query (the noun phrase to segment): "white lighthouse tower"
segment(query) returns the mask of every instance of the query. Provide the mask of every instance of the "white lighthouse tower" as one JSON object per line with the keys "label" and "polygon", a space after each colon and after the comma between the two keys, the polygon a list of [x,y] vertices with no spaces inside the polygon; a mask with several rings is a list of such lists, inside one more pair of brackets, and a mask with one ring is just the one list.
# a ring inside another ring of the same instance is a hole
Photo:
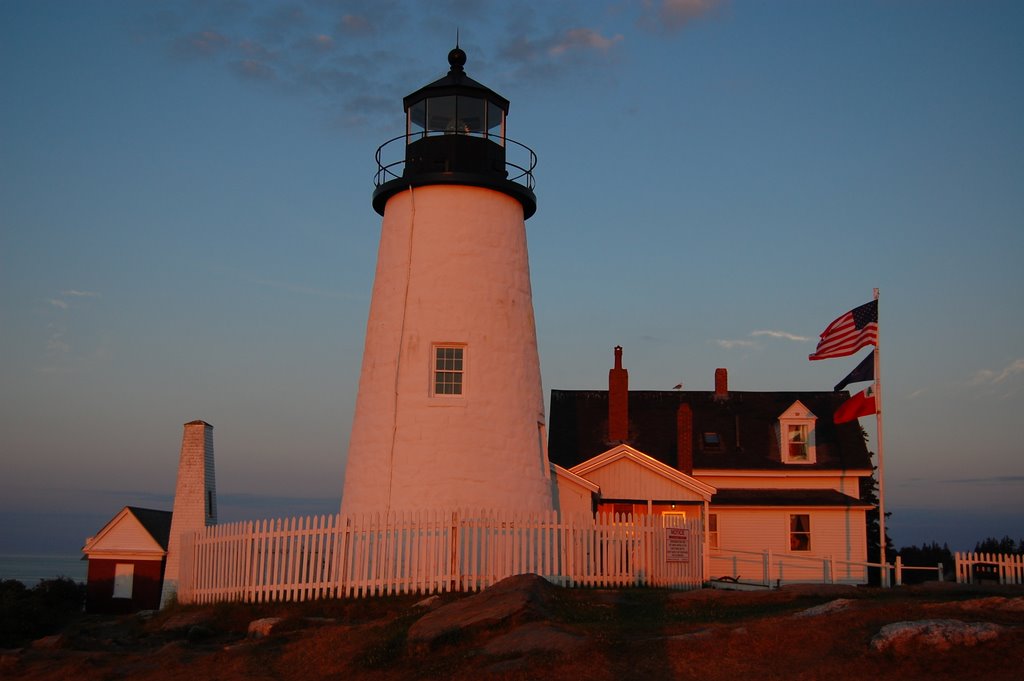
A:
{"label": "white lighthouse tower", "polygon": [[532,151],[505,136],[509,101],[464,74],[466,54],[457,47],[449,53],[448,75],[403,98],[407,132],[377,149],[378,172],[372,207],[384,217],[341,505],[342,514],[430,509],[490,509],[537,511],[553,508],[542,391],[524,222],[536,209],[532,172],[536,158]]}

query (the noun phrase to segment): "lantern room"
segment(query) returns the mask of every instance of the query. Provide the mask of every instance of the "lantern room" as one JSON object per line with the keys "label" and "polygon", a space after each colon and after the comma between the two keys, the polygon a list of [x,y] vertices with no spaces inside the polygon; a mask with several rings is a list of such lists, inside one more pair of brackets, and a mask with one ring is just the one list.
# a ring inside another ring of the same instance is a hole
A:
{"label": "lantern room", "polygon": [[420,89],[404,98],[403,103],[406,112],[408,141],[410,145],[427,136],[450,134],[461,134],[487,138],[504,147],[504,125],[509,106],[508,100],[465,75],[466,53],[458,47],[449,53],[450,71],[445,77]]}
{"label": "lantern room", "polygon": [[507,137],[505,128],[510,101],[465,74],[466,53],[457,46],[448,54],[449,72],[443,77],[404,97],[405,134],[388,141],[377,150],[378,167],[373,198],[373,208],[382,216],[388,199],[395,194],[408,188],[433,184],[458,184],[491,188],[513,196],[523,204],[525,218],[532,216],[536,209],[532,172],[537,159],[532,150]]}

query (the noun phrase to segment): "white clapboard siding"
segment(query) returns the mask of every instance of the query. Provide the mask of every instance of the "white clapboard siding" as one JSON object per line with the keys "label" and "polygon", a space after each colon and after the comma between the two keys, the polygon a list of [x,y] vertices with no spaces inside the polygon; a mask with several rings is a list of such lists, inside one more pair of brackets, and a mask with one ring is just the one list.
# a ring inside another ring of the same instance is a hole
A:
{"label": "white clapboard siding", "polygon": [[[433,510],[395,514],[278,519],[220,525],[184,537],[178,597],[182,603],[294,601],[321,598],[481,590],[509,576],[534,572],[558,584],[569,586],[656,586],[684,589],[699,588],[702,582],[702,537],[700,520],[667,519],[654,515],[584,515],[562,518],[555,512],[514,513],[470,510],[452,511]],[[666,521],[686,530],[688,539],[670,557]]]}
{"label": "white clapboard siding", "polygon": [[670,499],[694,501],[704,501],[704,497],[699,491],[687,488],[677,482],[638,464],[629,458],[623,458],[586,473],[588,480],[599,486],[605,498],[618,499]]}
{"label": "white clapboard siding", "polygon": [[130,510],[126,507],[94,537],[87,541],[85,552],[96,558],[113,557],[130,557],[161,556],[166,552]]}
{"label": "white clapboard siding", "polygon": [[[718,517],[719,550],[710,552],[709,578],[729,577],[771,584],[801,582],[830,582],[858,584],[867,582],[865,525],[856,512],[844,509],[814,508],[801,509],[729,508],[722,507],[714,510]],[[789,516],[794,513],[807,513],[811,522],[810,551],[791,551],[789,544]],[[765,566],[764,557],[766,550],[772,557],[770,566]]]}

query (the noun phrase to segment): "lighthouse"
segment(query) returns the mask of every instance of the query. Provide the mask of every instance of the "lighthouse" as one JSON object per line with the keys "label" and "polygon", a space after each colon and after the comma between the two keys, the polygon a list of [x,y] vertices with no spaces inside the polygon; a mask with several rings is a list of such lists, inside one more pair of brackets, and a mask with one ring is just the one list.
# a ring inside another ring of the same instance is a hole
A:
{"label": "lighthouse", "polygon": [[341,505],[342,514],[381,513],[435,509],[479,509],[529,512],[551,510],[552,499],[543,398],[532,300],[525,222],[536,210],[533,172],[536,154],[505,135],[509,101],[465,74],[466,53],[457,47],[448,54],[449,73],[404,98],[405,132],[377,149],[378,170],[371,204],[383,220]]}

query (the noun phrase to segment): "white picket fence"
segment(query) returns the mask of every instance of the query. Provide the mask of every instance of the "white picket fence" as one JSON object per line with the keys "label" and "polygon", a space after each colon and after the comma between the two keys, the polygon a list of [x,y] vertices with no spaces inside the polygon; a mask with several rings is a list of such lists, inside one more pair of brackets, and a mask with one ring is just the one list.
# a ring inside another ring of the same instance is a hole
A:
{"label": "white picket fence", "polygon": [[789,583],[830,583],[862,584],[868,582],[867,569],[878,564],[843,560],[830,555],[803,555],[775,552],[769,549],[754,551],[719,548],[710,550],[709,575],[711,579],[721,579],[771,587]]}
{"label": "white picket fence", "polygon": [[604,514],[562,518],[555,512],[525,515],[483,511],[431,512],[358,517],[322,516],[243,522],[209,527],[201,532],[183,537],[178,593],[180,603],[299,601],[319,598],[362,597],[379,594],[477,591],[515,574],[536,573],[561,586],[654,586],[683,589],[699,588],[703,580],[703,535],[700,521],[672,516]]}
{"label": "white picket fence", "polygon": [[956,552],[954,556],[957,583],[974,583],[985,580],[996,580],[1001,584],[1024,584],[1024,556],[1020,555],[968,552]]}

